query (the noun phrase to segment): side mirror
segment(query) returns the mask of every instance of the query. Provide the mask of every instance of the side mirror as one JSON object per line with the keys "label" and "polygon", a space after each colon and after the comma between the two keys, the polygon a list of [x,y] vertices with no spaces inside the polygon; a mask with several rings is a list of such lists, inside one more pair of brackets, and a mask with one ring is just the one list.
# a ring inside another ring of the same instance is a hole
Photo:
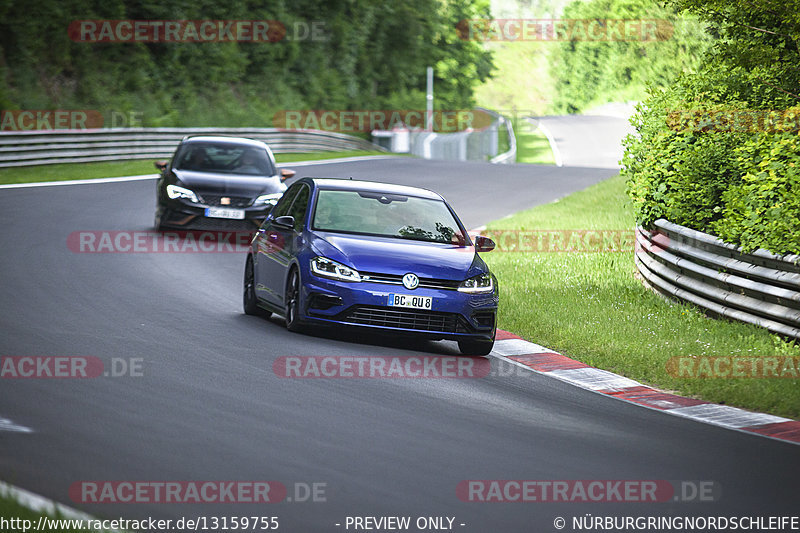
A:
{"label": "side mirror", "polygon": [[274,219],[274,224],[279,227],[282,227],[288,229],[292,229],[294,226],[294,216],[280,216]]}
{"label": "side mirror", "polygon": [[476,236],[475,239],[475,248],[477,252],[489,252],[495,249],[496,245],[494,241],[488,237],[482,236]]}
{"label": "side mirror", "polygon": [[169,161],[163,160],[159,160],[154,162],[155,167],[160,171],[164,171],[168,165]]}
{"label": "side mirror", "polygon": [[291,178],[296,175],[296,171],[289,169],[281,169],[280,172],[280,180],[282,181],[286,181],[287,179]]}

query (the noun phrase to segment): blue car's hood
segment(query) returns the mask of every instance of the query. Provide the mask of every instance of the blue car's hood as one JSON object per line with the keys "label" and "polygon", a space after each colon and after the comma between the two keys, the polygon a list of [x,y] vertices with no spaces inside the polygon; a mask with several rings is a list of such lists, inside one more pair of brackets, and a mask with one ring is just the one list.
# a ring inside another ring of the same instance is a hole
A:
{"label": "blue car's hood", "polygon": [[488,270],[482,260],[476,256],[474,247],[461,247],[454,245],[380,237],[341,234],[324,232],[312,232],[312,248],[321,255],[346,264],[359,271],[401,275],[412,272],[423,278],[429,278],[462,280]]}

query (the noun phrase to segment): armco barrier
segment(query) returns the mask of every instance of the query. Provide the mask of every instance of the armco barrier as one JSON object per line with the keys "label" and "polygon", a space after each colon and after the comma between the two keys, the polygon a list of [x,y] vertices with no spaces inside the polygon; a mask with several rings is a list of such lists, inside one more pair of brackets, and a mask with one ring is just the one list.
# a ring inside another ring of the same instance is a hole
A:
{"label": "armco barrier", "polygon": [[675,224],[663,219],[655,221],[652,231],[638,227],[636,233],[637,243],[635,257],[637,268],[649,287],[668,296],[689,302],[722,316],[761,326],[781,335],[800,338],[800,256],[781,256],[762,249],[746,255],[737,247],[726,243],[713,236]]}
{"label": "armco barrier", "polygon": [[0,132],[0,168],[58,163],[95,162],[126,159],[163,159],[171,157],[180,140],[188,135],[215,135],[240,136],[265,141],[275,153],[290,152],[363,150],[386,151],[380,147],[363,139],[339,133],[319,131],[294,131],[271,128],[128,128],[88,130]]}
{"label": "armco barrier", "polygon": [[[462,161],[484,161],[488,160],[493,163],[514,163],[516,159],[516,141],[511,121],[493,111],[482,108],[477,109],[491,115],[495,118],[488,128],[472,131],[468,130],[454,133],[440,133],[421,130],[415,130],[410,133],[410,152],[414,155],[427,159],[438,159]],[[510,149],[506,152],[498,155],[498,130],[501,126],[507,129]]]}
{"label": "armco barrier", "polygon": [[490,160],[491,163],[504,164],[515,163],[517,152],[516,140],[512,121],[502,116],[499,116],[499,125],[506,128],[509,145],[509,150],[496,156]]}

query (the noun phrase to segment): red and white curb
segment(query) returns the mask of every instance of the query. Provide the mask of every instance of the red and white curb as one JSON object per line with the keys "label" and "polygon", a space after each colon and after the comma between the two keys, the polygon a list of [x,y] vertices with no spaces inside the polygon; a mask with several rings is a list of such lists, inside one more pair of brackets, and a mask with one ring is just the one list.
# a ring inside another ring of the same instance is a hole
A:
{"label": "red and white curb", "polygon": [[509,332],[498,330],[494,349],[490,355],[531,370],[572,384],[582,388],[663,412],[722,427],[746,432],[800,445],[800,422],[780,417],[712,403],[701,400],[683,397],[655,389],[628,378],[581,363],[539,345],[527,341]]}

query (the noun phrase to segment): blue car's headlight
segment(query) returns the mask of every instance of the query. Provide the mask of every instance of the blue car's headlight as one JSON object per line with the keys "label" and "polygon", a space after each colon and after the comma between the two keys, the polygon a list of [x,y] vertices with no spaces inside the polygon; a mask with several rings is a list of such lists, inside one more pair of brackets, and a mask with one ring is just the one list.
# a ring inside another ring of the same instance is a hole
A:
{"label": "blue car's headlight", "polygon": [[183,198],[195,203],[199,203],[197,196],[194,192],[186,188],[171,184],[166,186],[166,190],[167,194],[170,199]]}
{"label": "blue car's headlight", "polygon": [[484,273],[466,280],[461,283],[458,288],[458,292],[473,293],[491,293],[494,289],[493,280],[491,274],[487,273]]}
{"label": "blue car's headlight", "polygon": [[312,258],[310,266],[312,273],[318,276],[342,281],[357,282],[361,282],[361,276],[357,271],[335,261],[319,256]]}

